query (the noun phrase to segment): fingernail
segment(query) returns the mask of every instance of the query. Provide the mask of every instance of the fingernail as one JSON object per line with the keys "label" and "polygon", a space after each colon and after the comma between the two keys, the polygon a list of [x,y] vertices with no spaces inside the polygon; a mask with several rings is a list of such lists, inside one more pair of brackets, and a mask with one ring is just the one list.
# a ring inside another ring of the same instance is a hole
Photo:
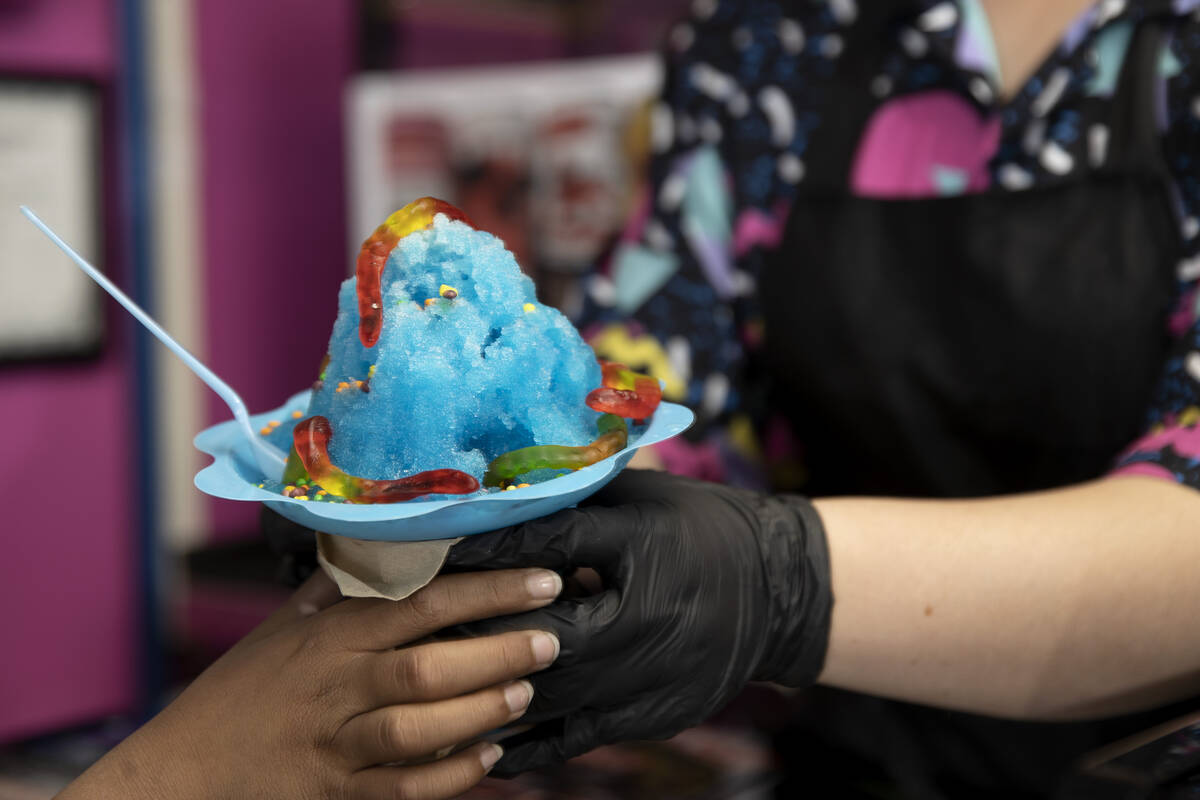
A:
{"label": "fingernail", "polygon": [[545,632],[535,632],[531,638],[531,644],[535,660],[538,666],[548,666],[558,657],[560,646],[558,638],[552,634]]}
{"label": "fingernail", "polygon": [[491,769],[501,757],[503,753],[503,749],[498,745],[494,744],[489,744],[482,749],[480,755],[480,759],[482,766],[485,771],[490,771]]}
{"label": "fingernail", "polygon": [[504,693],[505,701],[509,709],[514,715],[523,712],[528,706],[531,701],[533,692],[532,685],[527,681],[521,680],[511,684],[505,688]]}
{"label": "fingernail", "polygon": [[540,600],[556,598],[562,589],[562,579],[557,573],[546,570],[536,570],[529,575],[526,580],[527,588],[532,598]]}

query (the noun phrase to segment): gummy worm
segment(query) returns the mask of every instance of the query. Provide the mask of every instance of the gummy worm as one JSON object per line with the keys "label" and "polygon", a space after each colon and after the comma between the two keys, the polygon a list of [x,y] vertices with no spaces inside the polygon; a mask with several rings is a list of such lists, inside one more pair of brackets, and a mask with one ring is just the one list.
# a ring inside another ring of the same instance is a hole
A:
{"label": "gummy worm", "polygon": [[314,482],[327,492],[355,503],[365,504],[399,502],[428,494],[468,494],[478,490],[480,484],[473,476],[454,469],[440,469],[421,472],[411,476],[393,480],[373,480],[350,475],[333,465],[327,448],[332,437],[332,428],[327,418],[317,415],[301,421],[293,430],[294,451]]}
{"label": "gummy worm", "polygon": [[360,340],[365,347],[370,348],[376,344],[381,333],[383,316],[381,278],[389,256],[396,245],[403,237],[432,225],[436,214],[440,213],[475,227],[473,222],[460,210],[446,202],[430,197],[424,197],[410,203],[391,215],[364,241],[356,261],[357,297],[360,320],[359,327]]}
{"label": "gummy worm", "polygon": [[624,449],[627,442],[627,427],[622,417],[606,413],[597,422],[599,435],[591,444],[580,446],[546,445],[526,447],[500,455],[489,464],[483,480],[485,486],[494,487],[519,475],[541,469],[565,469],[576,470],[595,463]]}
{"label": "gummy worm", "polygon": [[601,361],[603,387],[592,390],[587,396],[586,404],[594,410],[633,419],[638,424],[653,414],[661,401],[662,391],[659,383],[655,378],[632,371],[626,365],[615,362]]}

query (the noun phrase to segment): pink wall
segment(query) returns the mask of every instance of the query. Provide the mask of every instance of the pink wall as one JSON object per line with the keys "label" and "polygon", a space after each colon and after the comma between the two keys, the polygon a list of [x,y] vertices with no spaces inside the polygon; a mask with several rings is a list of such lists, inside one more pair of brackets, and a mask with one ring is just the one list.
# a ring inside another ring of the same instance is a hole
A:
{"label": "pink wall", "polygon": [[[0,739],[16,738],[130,709],[136,697],[136,569],[132,503],[123,477],[134,473],[128,443],[133,435],[128,422],[130,380],[122,349],[95,366],[7,372],[0,377],[0,415],[22,421],[7,431],[0,480],[6,499],[4,549],[0,564],[0,635],[5,655],[0,670]],[[80,457],[85,451],[101,458]]]}
{"label": "pink wall", "polygon": [[[344,230],[342,91],[355,63],[355,2],[306,3],[302,14],[291,0],[207,0],[195,3],[201,120],[201,162],[207,346],[213,368],[243,395],[252,411],[268,410],[313,381],[335,316],[337,286],[350,269]],[[255,534],[257,509],[248,505],[213,500],[212,515],[218,540]],[[210,394],[210,421],[228,419],[228,409]]]}
{"label": "pink wall", "polygon": [[[0,662],[0,741],[129,709],[136,698],[136,599],[135,485],[130,485],[134,430],[130,411],[132,370],[125,317],[112,307],[107,315],[109,341],[100,360],[83,364],[0,369],[0,418],[7,420],[0,483],[4,490],[3,552],[0,562],[0,639],[4,655]],[[106,117],[113,118],[112,96],[118,65],[114,0],[6,0],[0,3],[0,68],[9,73],[79,77],[97,82],[105,93]],[[115,199],[114,138],[106,131],[105,264],[122,281],[115,231],[120,230]],[[48,245],[45,257],[68,269],[70,265]]]}
{"label": "pink wall", "polygon": [[0,0],[0,70],[57,75],[66,74],[112,79],[117,64],[115,0]]}

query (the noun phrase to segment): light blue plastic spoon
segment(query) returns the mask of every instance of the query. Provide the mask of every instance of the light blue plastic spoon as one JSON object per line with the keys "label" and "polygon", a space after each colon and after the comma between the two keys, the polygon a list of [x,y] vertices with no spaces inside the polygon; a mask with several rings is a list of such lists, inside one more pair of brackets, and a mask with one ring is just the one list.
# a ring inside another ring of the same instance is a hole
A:
{"label": "light blue plastic spoon", "polygon": [[251,423],[249,413],[244,402],[234,390],[170,335],[146,312],[50,229],[31,209],[22,205],[19,210],[55,244],[71,258],[79,268],[108,293],[182,361],[227,404],[251,447],[256,463],[266,478],[277,479],[282,476],[287,455],[257,434]]}

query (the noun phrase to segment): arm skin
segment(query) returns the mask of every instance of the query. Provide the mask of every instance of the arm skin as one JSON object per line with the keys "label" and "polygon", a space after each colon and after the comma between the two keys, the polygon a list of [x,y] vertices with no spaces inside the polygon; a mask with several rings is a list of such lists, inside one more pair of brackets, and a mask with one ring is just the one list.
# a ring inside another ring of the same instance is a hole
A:
{"label": "arm skin", "polygon": [[835,599],[830,646],[820,683],[907,701],[996,716],[1034,720],[1070,720],[1113,715],[1150,708],[1200,691],[1200,491],[1162,480],[1134,476],[1109,478],[1053,491],[977,500],[828,499],[815,502],[827,531]]}

